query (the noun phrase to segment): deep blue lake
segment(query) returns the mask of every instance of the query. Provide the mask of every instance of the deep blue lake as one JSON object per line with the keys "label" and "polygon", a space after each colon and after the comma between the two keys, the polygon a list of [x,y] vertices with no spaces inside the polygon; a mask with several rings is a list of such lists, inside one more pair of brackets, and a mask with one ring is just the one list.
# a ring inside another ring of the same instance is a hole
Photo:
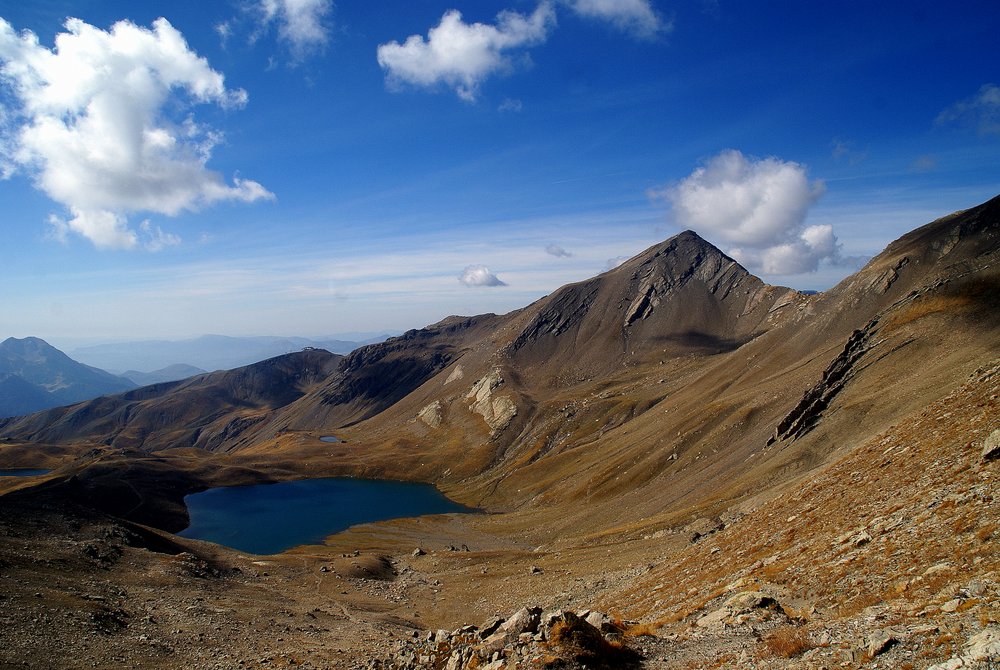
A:
{"label": "deep blue lake", "polygon": [[0,476],[33,476],[46,474],[52,471],[48,469],[0,469]]}
{"label": "deep blue lake", "polygon": [[434,487],[428,484],[347,478],[323,478],[258,485],[216,488],[184,497],[191,523],[179,536],[210,541],[254,554],[274,554],[302,544],[321,544],[325,537],[357,524],[431,514],[476,511],[449,500]]}

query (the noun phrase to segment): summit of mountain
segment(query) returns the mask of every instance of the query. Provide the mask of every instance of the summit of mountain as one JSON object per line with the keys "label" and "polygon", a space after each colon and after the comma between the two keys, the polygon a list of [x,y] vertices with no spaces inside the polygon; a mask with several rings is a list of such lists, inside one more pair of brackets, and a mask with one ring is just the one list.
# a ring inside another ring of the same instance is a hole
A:
{"label": "summit of mountain", "polygon": [[784,287],[769,286],[691,230],[686,231],[648,249],[615,268],[593,278],[561,288],[535,305],[534,313],[510,345],[511,360],[522,365],[557,365],[564,373],[586,376],[609,373],[624,364],[696,353],[711,354],[735,349],[769,328],[778,309],[804,301],[802,294]]}

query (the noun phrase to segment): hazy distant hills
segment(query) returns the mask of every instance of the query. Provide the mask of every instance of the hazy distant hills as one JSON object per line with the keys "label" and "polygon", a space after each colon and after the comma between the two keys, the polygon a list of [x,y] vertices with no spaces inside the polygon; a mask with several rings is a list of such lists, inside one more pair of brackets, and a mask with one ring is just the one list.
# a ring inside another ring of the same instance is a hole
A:
{"label": "hazy distant hills", "polygon": [[144,386],[158,383],[182,380],[197,375],[206,373],[207,371],[191,365],[183,364],[175,364],[160,369],[149,372],[145,372],[134,370],[127,370],[120,375],[140,386]]}
{"label": "hazy distant hills", "polygon": [[101,439],[117,445],[147,449],[190,446],[208,449],[229,448],[240,443],[240,435],[265,420],[270,413],[295,401],[334,374],[343,357],[320,349],[309,349],[279,356],[236,369],[212,372],[185,379],[146,386],[124,393],[98,398],[68,407],[55,408],[36,414],[30,419],[11,419],[10,423],[22,426],[31,424],[36,438],[42,441],[70,439],[80,435],[102,435]]}
{"label": "hazy distant hills", "polygon": [[136,387],[134,382],[93,367],[79,363],[39,338],[29,337],[24,339],[10,338],[0,343],[0,416],[13,416],[90,399],[102,395],[121,392]]}
{"label": "hazy distant hills", "polygon": [[274,357],[311,347],[339,354],[345,354],[362,345],[383,340],[385,335],[354,341],[335,339],[314,340],[300,337],[261,336],[257,337],[233,337],[217,335],[205,335],[193,339],[183,340],[148,340],[96,345],[77,348],[70,352],[73,358],[103,369],[115,371],[131,371],[124,375],[132,378],[131,370],[160,370],[181,364],[208,371],[236,368]]}
{"label": "hazy distant hills", "polygon": [[[310,349],[348,353],[366,342],[333,339],[321,341],[298,337],[232,337],[208,335],[184,341],[145,341],[91,346],[74,350],[73,358],[38,338],[9,338],[0,344],[0,418],[18,416],[75,403],[144,386],[177,381],[204,374],[209,370],[226,370],[242,367],[289,353]],[[105,370],[126,370],[118,376]],[[368,341],[381,341],[381,335]],[[81,364],[76,358],[88,361]]]}

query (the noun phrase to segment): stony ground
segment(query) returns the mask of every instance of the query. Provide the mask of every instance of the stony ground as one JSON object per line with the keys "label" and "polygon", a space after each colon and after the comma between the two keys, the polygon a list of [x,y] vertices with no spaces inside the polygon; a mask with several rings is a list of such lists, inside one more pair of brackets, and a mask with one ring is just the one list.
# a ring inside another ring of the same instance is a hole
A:
{"label": "stony ground", "polygon": [[[978,370],[965,386],[866,443],[842,448],[843,456],[772,496],[746,501],[722,514],[677,526],[559,546],[535,544],[539,535],[529,524],[545,524],[545,513],[431,518],[360,527],[332,539],[327,547],[307,547],[271,557],[252,556],[146,529],[55,500],[29,495],[0,497],[0,667],[79,668],[157,667],[218,668],[514,668],[519,667],[768,668],[1000,668],[1000,509],[995,498],[1000,459],[983,456],[991,435],[1000,440],[1000,364]],[[532,622],[512,624],[525,606]]]}

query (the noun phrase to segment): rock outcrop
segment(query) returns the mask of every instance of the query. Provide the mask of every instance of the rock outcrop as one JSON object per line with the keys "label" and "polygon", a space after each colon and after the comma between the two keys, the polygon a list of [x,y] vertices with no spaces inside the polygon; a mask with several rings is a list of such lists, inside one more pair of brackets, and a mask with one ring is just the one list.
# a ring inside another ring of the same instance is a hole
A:
{"label": "rock outcrop", "polygon": [[494,618],[481,626],[469,625],[453,631],[441,630],[414,634],[415,639],[401,642],[396,650],[385,658],[372,661],[368,666],[369,670],[412,670],[436,668],[451,670],[479,669],[488,670],[523,667],[580,668],[624,668],[639,667],[640,655],[623,643],[623,628],[606,614],[591,611],[575,612],[562,610],[545,613],[538,607],[524,607],[506,619]]}
{"label": "rock outcrop", "polygon": [[505,383],[499,368],[494,368],[485,376],[476,382],[467,394],[466,399],[471,401],[470,409],[481,416],[491,428],[493,434],[500,432],[517,414],[517,406],[508,394],[498,394],[497,392]]}

